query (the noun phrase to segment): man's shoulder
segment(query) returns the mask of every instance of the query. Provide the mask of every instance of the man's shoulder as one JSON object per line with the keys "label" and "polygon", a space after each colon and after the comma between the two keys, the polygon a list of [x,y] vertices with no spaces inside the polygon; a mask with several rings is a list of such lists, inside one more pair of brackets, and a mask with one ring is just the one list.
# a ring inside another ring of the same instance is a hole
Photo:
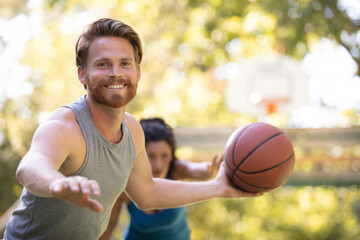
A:
{"label": "man's shoulder", "polygon": [[67,125],[68,124],[72,124],[77,123],[76,120],[75,114],[74,114],[73,110],[67,107],[60,107],[52,112],[47,120],[48,121],[57,121]]}
{"label": "man's shoulder", "polygon": [[143,130],[139,122],[134,116],[129,113],[126,112],[124,116],[125,121],[128,128],[130,132],[134,142],[137,152],[143,147],[145,143],[145,139]]}
{"label": "man's shoulder", "polygon": [[69,108],[62,107],[55,110],[47,117],[47,119],[41,122],[37,130],[37,131],[42,130],[53,132],[53,131],[61,133],[61,134],[70,133],[74,132],[74,129],[78,128],[78,124],[75,115],[71,109]]}
{"label": "man's shoulder", "polygon": [[136,118],[131,114],[129,112],[125,112],[124,116],[125,120],[126,121],[130,120],[133,121],[137,121],[138,122]]}
{"label": "man's shoulder", "polygon": [[138,129],[136,130],[142,129],[140,124],[138,120],[131,114],[127,112],[126,111],[124,115],[124,119],[126,123],[126,124],[130,130],[134,130]]}

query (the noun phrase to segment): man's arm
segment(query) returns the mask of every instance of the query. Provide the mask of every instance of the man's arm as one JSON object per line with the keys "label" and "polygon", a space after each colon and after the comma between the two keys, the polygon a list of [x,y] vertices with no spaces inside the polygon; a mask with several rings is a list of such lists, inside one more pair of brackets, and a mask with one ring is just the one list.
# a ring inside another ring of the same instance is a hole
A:
{"label": "man's arm", "polygon": [[18,181],[27,188],[27,190],[38,196],[45,197],[53,196],[50,190],[50,184],[57,180],[65,178],[64,174],[60,173],[58,170],[68,156],[68,151],[63,141],[65,133],[61,123],[57,121],[51,120],[39,126],[34,135],[31,146],[28,152],[21,161],[16,172],[16,176]]}
{"label": "man's arm", "polygon": [[260,194],[247,193],[233,187],[231,185],[225,173],[224,162],[221,166],[217,177],[213,180],[206,182],[187,182],[167,180],[165,179],[152,178],[151,169],[145,149],[145,141],[143,132],[139,123],[132,122],[137,120],[132,119],[127,122],[132,134],[137,154],[137,159],[133,169],[132,169],[126,188],[127,194],[140,209],[150,209],[169,208],[176,207],[198,202],[216,197],[250,197],[259,196]]}
{"label": "man's arm", "polygon": [[102,211],[101,204],[90,198],[89,194],[100,195],[100,189],[96,181],[89,180],[83,177],[78,176],[72,177],[65,177],[66,170],[63,172],[59,171],[64,165],[69,166],[67,171],[71,171],[71,166],[76,166],[74,159],[79,159],[79,156],[74,148],[79,145],[79,139],[76,134],[77,129],[73,129],[75,125],[71,124],[74,117],[68,110],[57,110],[49,120],[39,126],[34,135],[29,151],[21,161],[16,173],[17,180],[32,193],[41,197],[56,197],[76,206],[87,207],[95,211]]}

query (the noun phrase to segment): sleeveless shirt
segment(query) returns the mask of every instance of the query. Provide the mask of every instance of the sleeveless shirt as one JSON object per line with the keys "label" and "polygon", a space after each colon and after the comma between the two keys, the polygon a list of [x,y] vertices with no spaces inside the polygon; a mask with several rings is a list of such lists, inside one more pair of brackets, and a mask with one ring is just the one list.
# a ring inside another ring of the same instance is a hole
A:
{"label": "sleeveless shirt", "polygon": [[[187,223],[186,216],[186,207],[181,207],[168,209],[164,209],[159,212],[152,214],[148,214],[138,209],[132,201],[127,205],[130,218],[130,223],[127,228],[124,232],[124,239],[127,240],[172,240],[190,240],[190,231]],[[170,174],[166,177],[171,180]]]}
{"label": "sleeveless shirt", "polygon": [[74,113],[83,135],[86,145],[86,154],[84,162],[80,169],[71,176],[80,175],[95,180],[99,183],[101,190],[101,196],[94,198],[101,203],[104,207],[101,213],[94,212],[87,208],[76,207],[69,204],[62,200],[50,197],[39,197],[31,193],[24,187],[22,195],[22,204],[13,212],[6,229],[4,239],[12,240],[15,239],[37,239],[62,240],[66,239],[87,240],[97,240],[105,230],[107,226],[112,208],[117,198],[124,189],[127,183],[130,172],[136,160],[136,155],[135,148],[131,134],[124,119],[121,124],[123,136],[120,142],[116,144],[110,142],[102,136],[95,126],[91,117],[85,101],[85,96],[81,96],[77,101],[63,107],[69,107]]}

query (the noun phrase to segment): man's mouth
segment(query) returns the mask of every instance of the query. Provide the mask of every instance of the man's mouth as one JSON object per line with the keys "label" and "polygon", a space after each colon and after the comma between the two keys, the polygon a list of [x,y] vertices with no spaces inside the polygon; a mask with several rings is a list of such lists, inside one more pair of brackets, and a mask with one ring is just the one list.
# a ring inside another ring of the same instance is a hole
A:
{"label": "man's mouth", "polygon": [[105,85],[106,88],[111,89],[121,89],[125,87],[125,84],[113,84],[111,85]]}

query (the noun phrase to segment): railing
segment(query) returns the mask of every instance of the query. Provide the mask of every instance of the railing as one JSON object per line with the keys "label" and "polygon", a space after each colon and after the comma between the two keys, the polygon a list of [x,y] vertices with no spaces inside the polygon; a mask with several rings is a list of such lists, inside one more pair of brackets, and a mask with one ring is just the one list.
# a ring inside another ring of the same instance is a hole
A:
{"label": "railing", "polygon": [[[329,146],[340,146],[360,145],[360,127],[353,127],[349,128],[332,128],[310,129],[282,129],[289,137],[295,146],[303,147],[307,147],[307,148],[316,146],[320,147]],[[174,130],[178,146],[190,146],[196,148],[223,148],[228,138],[235,129],[236,128],[177,128]]]}
{"label": "railing", "polygon": [[[288,181],[287,185],[301,186],[304,185],[332,185],[339,186],[360,185],[360,127],[353,127],[349,128],[332,128],[310,129],[282,129],[289,137],[296,148],[300,149],[303,154],[300,156],[296,156],[296,161],[300,163],[305,161],[314,163],[318,165],[337,162],[350,164],[351,163],[356,167],[345,171],[324,171],[317,169],[310,171],[295,171]],[[175,132],[177,143],[179,147],[186,146],[203,149],[218,149],[220,152],[224,149],[227,139],[236,128],[176,128]],[[339,148],[357,147],[359,148],[357,155],[347,156],[324,155],[318,156],[311,155],[311,149],[316,148]]]}

